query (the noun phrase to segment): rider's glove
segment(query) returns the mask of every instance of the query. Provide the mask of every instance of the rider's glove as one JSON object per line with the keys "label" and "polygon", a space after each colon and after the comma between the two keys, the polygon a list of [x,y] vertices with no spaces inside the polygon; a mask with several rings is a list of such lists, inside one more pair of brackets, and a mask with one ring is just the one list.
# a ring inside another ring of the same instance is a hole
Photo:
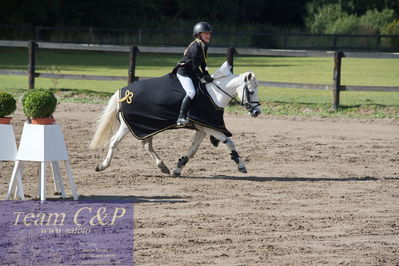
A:
{"label": "rider's glove", "polygon": [[201,78],[201,82],[205,84],[206,83],[212,82],[213,80],[213,79],[210,75],[206,75]]}

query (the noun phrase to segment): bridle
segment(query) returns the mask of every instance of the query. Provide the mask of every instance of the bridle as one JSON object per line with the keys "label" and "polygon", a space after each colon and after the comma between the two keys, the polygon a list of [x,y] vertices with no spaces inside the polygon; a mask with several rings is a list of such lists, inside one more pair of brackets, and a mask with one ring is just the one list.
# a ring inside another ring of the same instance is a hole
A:
{"label": "bridle", "polygon": [[[255,109],[256,108],[261,105],[259,101],[251,101],[250,95],[253,95],[254,92],[249,90],[247,83],[245,83],[243,90],[243,94],[241,98],[241,101],[238,100],[234,97],[229,94],[213,82],[212,82],[219,90],[225,94],[231,99],[229,102],[230,103],[231,102],[235,104],[237,104],[246,108],[247,110],[248,111],[252,113]],[[245,101],[246,98],[246,103]]]}

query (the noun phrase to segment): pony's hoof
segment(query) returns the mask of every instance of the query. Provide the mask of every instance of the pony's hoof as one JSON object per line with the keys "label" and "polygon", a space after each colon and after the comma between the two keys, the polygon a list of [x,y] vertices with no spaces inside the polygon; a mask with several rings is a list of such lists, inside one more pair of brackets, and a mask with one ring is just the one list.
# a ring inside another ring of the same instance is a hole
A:
{"label": "pony's hoof", "polygon": [[218,146],[220,142],[219,140],[212,136],[210,136],[210,140],[211,144],[215,147],[219,147]]}
{"label": "pony's hoof", "polygon": [[161,168],[161,172],[165,174],[170,174],[170,170],[167,168]]}
{"label": "pony's hoof", "polygon": [[242,167],[238,169],[241,173],[247,173],[247,171],[245,167]]}
{"label": "pony's hoof", "polygon": [[98,172],[102,171],[103,169],[102,170],[99,163],[96,167],[95,171]]}
{"label": "pony's hoof", "polygon": [[181,175],[181,171],[175,170],[173,172],[173,176],[176,177],[180,177]]}
{"label": "pony's hoof", "polygon": [[166,174],[170,174],[170,171],[167,166],[163,163],[158,166],[160,169],[162,173]]}

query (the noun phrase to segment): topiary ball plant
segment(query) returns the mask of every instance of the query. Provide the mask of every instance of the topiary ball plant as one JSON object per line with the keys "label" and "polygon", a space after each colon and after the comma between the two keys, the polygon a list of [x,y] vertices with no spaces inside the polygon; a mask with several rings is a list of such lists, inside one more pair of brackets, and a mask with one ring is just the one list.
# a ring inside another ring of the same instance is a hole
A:
{"label": "topiary ball plant", "polygon": [[0,117],[5,117],[11,115],[16,109],[16,101],[11,94],[10,94],[6,92],[0,92]]}
{"label": "topiary ball plant", "polygon": [[51,117],[55,110],[56,109],[57,99],[51,91],[42,89],[34,89],[36,90],[31,90],[26,93],[25,94],[22,99],[23,108],[24,112],[28,117],[32,119],[41,118],[46,118]]}

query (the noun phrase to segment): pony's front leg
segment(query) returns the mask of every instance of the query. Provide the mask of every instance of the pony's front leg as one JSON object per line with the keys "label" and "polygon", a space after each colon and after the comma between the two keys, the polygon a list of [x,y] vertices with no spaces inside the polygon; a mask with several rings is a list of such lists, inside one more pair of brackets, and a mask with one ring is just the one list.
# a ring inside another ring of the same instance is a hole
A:
{"label": "pony's front leg", "polygon": [[195,135],[193,141],[192,145],[188,151],[186,156],[184,156],[181,158],[179,160],[177,164],[176,168],[173,172],[174,176],[180,176],[183,168],[189,160],[191,158],[194,156],[203,140],[206,135],[206,133],[202,130],[198,130]]}
{"label": "pony's front leg", "polygon": [[144,139],[142,142],[144,148],[150,155],[155,161],[156,164],[158,168],[160,168],[162,173],[169,174],[170,174],[170,170],[168,168],[153,149],[152,141],[152,137],[151,137]]}
{"label": "pony's front leg", "polygon": [[110,164],[113,156],[113,152],[115,148],[116,148],[118,144],[129,131],[128,127],[127,126],[121,118],[121,123],[119,128],[115,135],[111,137],[108,152],[105,159],[100,163],[97,166],[95,170],[96,172],[102,171],[109,167]]}
{"label": "pony's front leg", "polygon": [[243,173],[247,173],[247,171],[245,165],[243,161],[236,150],[235,144],[234,143],[230,138],[226,136],[222,133],[213,129],[205,128],[204,130],[209,134],[211,135],[223,143],[227,145],[227,146],[231,151],[231,159],[237,164],[238,168],[239,171]]}

